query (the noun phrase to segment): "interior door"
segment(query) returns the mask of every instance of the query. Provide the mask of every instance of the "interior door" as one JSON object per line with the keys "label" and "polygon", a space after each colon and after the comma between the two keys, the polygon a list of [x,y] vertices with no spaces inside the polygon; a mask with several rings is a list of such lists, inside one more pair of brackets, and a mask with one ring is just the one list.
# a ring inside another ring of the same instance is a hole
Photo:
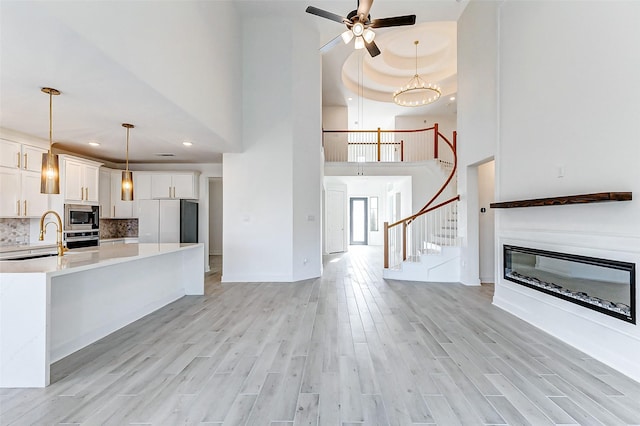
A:
{"label": "interior door", "polygon": [[327,237],[326,249],[328,253],[345,252],[345,222],[346,190],[334,189],[327,189],[326,194],[326,215]]}
{"label": "interior door", "polygon": [[350,199],[350,245],[368,245],[368,198],[364,197],[355,197]]}

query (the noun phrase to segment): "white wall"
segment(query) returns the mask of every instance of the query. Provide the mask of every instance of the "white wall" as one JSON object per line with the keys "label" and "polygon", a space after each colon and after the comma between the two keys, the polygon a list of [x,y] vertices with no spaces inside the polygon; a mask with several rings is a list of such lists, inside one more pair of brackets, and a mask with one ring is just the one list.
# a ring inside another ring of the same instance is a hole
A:
{"label": "white wall", "polygon": [[[299,25],[292,32],[293,43],[291,92],[293,131],[292,139],[293,145],[293,228],[292,280],[296,281],[320,276],[322,269],[322,214],[321,210],[322,188],[321,162],[322,142],[322,114],[321,101],[322,97],[321,58],[319,54],[312,46],[316,46],[320,35],[309,32],[307,26]],[[298,32],[308,32],[307,37],[300,37]]]}
{"label": "white wall", "polygon": [[225,226],[223,240],[223,281],[292,281],[319,276],[321,271],[321,221],[320,200],[321,196],[320,163],[321,134],[320,57],[317,50],[318,36],[311,28],[284,18],[248,17],[243,22],[243,34],[247,35],[243,40],[243,153],[223,155],[223,206]]}
{"label": "white wall", "polygon": [[[391,177],[410,176],[411,180],[409,182],[410,188],[407,192],[412,196],[409,200],[406,217],[419,211],[439,189],[446,179],[446,175],[440,168],[435,161],[429,161],[420,163],[406,163],[398,165],[394,165],[391,163],[360,163],[360,165],[341,163],[326,163],[324,168],[325,176],[356,176],[358,172],[364,173],[364,176],[387,176]],[[451,191],[445,190],[437,200],[444,200],[454,195]],[[407,197],[403,195],[403,200],[406,201]]]}
{"label": "white wall", "polygon": [[348,129],[348,110],[346,106],[326,106],[322,108],[322,126],[324,130],[344,130]]}
{"label": "white wall", "polygon": [[480,285],[479,268],[479,231],[478,210],[479,212],[477,165],[494,157],[496,150],[497,128],[497,63],[498,53],[497,49],[498,9],[502,1],[470,1],[458,22],[458,191],[461,196],[458,213],[459,234],[462,238],[461,282],[468,285]]}
{"label": "white wall", "polygon": [[[640,55],[634,54],[638,51],[640,7],[639,2],[559,2],[507,1],[501,6],[499,25],[499,136],[496,157],[496,199],[502,201],[608,191],[640,191],[640,168],[636,165],[640,154],[640,127],[636,124],[640,110]],[[640,263],[640,201],[625,202],[497,210],[496,215],[497,251],[506,243],[549,250]],[[497,277],[494,303],[639,381],[640,367],[636,359],[640,349],[640,327],[503,280]],[[558,168],[564,169],[564,175],[559,177]]]}
{"label": "white wall", "polygon": [[452,141],[453,131],[457,130],[457,118],[455,114],[448,115],[435,115],[413,116],[395,116],[395,130],[411,130],[431,127],[436,123],[438,123],[440,133],[441,133],[451,141]]}

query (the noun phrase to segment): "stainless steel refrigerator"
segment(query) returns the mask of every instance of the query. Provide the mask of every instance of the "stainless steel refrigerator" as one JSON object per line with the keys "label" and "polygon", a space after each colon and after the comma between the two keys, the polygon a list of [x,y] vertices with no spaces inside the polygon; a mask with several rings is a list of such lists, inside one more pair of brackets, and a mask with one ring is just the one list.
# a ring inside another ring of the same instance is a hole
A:
{"label": "stainless steel refrigerator", "polygon": [[141,243],[193,243],[198,242],[198,202],[187,200],[137,200],[139,241]]}

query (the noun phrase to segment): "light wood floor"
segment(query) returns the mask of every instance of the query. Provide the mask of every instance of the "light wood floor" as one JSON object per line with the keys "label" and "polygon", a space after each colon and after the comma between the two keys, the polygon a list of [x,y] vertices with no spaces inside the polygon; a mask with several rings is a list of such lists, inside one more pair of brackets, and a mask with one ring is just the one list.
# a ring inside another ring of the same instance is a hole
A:
{"label": "light wood floor", "polygon": [[612,425],[640,423],[640,385],[491,305],[492,286],[466,287],[461,285],[409,283],[381,279],[381,251],[376,247],[353,247],[349,254],[326,256],[323,279],[295,283],[219,284],[215,274],[208,275],[206,297],[186,297],[162,309],[53,365],[53,384],[45,389],[0,389],[0,424],[135,424],[316,425],[515,424],[557,424]]}

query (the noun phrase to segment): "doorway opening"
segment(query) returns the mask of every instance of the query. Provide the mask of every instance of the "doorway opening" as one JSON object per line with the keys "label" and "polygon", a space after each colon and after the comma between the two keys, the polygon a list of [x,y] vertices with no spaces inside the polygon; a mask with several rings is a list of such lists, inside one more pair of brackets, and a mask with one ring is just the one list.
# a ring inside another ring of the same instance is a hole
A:
{"label": "doorway opening", "polygon": [[219,282],[222,273],[223,225],[223,185],[222,178],[209,178],[209,231],[208,240],[209,274],[214,274]]}
{"label": "doorway opening", "polygon": [[368,245],[368,197],[354,197],[350,199],[350,245]]}

